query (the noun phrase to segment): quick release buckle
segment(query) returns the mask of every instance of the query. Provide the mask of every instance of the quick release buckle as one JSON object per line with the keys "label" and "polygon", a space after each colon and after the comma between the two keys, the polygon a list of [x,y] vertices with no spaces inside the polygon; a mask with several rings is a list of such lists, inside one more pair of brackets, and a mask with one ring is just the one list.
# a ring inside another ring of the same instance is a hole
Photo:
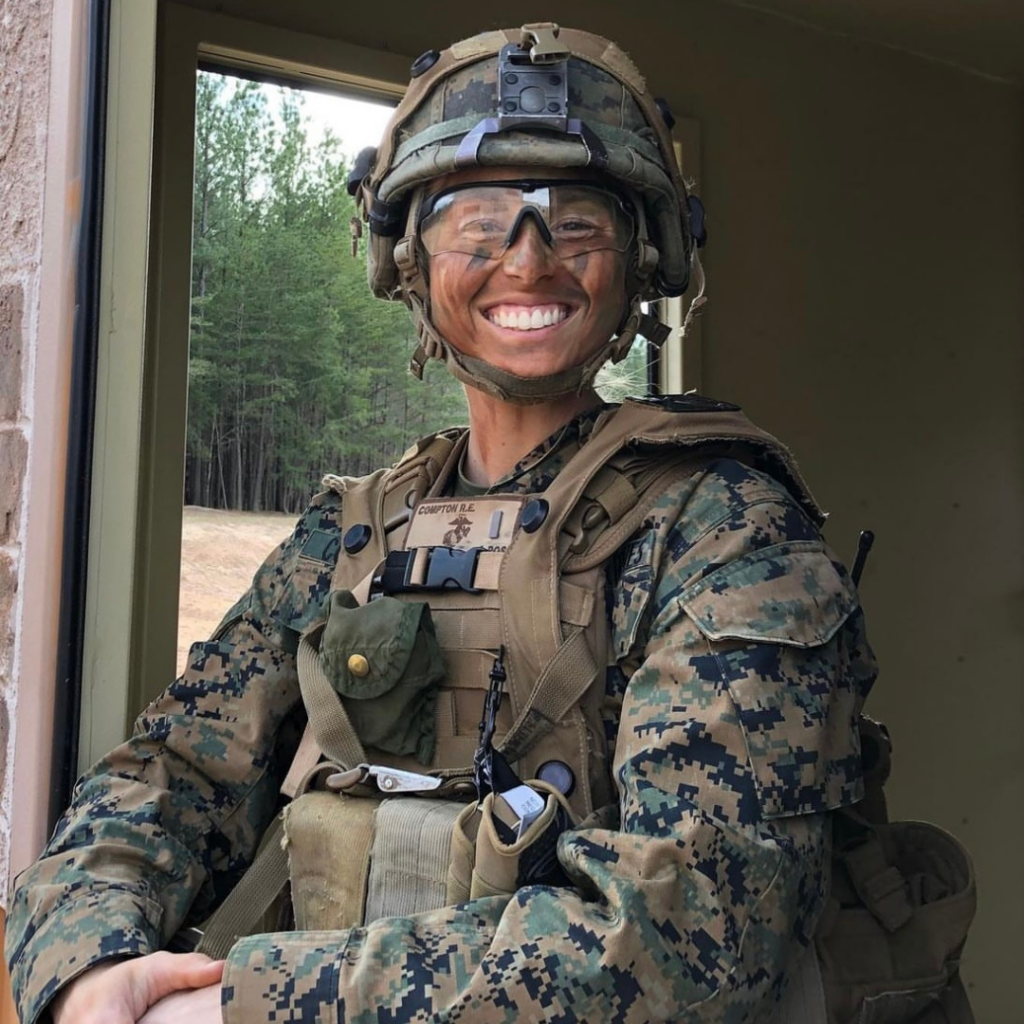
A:
{"label": "quick release buckle", "polygon": [[564,46],[559,43],[557,38],[560,32],[560,26],[552,21],[541,23],[529,23],[522,26],[520,46],[524,51],[529,46],[529,57],[533,64],[549,63],[568,60],[569,52]]}
{"label": "quick release buckle", "polygon": [[385,766],[363,763],[348,771],[335,773],[327,778],[325,784],[327,788],[337,792],[343,792],[372,778],[380,791],[389,794],[430,791],[438,788],[443,780],[438,776],[432,776]]}
{"label": "quick release buckle", "polygon": [[[457,589],[470,593],[477,593],[480,589],[473,586],[480,548],[462,549],[438,546],[429,548],[414,548],[407,551],[393,551],[388,553],[379,581],[379,592],[388,595],[396,593],[436,590]],[[416,559],[425,552],[426,556],[426,571],[422,581],[413,580],[413,575],[418,563]]]}

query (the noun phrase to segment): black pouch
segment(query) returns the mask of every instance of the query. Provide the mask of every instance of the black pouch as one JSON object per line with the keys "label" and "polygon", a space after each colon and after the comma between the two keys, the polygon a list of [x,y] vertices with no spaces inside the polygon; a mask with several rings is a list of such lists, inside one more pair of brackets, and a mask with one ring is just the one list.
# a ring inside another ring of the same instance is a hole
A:
{"label": "black pouch", "polygon": [[329,611],[320,646],[320,658],[325,674],[344,701],[347,713],[362,744],[395,755],[414,755],[422,765],[431,763],[436,741],[435,711],[438,685],[444,677],[444,664],[428,605],[382,596],[360,607],[349,591],[339,590],[331,593]]}

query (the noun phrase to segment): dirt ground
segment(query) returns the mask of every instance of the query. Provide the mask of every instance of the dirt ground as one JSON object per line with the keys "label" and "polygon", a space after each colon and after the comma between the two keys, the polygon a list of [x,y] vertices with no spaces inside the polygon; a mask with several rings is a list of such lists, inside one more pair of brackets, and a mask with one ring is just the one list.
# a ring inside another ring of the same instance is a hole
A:
{"label": "dirt ground", "polygon": [[247,588],[254,573],[272,549],[290,534],[297,517],[292,514],[229,512],[186,505],[184,509],[178,628],[177,666],[179,675],[183,669],[189,645],[210,635],[227,610]]}

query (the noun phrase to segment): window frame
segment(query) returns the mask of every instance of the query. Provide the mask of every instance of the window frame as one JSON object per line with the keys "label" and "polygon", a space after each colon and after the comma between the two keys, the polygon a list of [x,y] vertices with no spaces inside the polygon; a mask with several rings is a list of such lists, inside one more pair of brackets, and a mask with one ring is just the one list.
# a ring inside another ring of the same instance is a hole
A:
{"label": "window frame", "polygon": [[200,66],[289,81],[301,86],[393,101],[401,97],[409,77],[406,57],[157,0],[112,0],[101,295],[94,471],[92,485],[79,755],[79,772],[125,739],[138,710],[174,676],[185,453],[196,73]]}

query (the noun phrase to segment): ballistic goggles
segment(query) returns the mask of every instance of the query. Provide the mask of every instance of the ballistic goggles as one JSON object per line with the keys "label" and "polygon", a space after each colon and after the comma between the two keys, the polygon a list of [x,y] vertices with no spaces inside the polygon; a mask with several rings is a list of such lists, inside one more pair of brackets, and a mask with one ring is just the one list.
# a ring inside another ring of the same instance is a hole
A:
{"label": "ballistic goggles", "polygon": [[452,252],[498,260],[515,241],[526,221],[531,219],[545,241],[561,259],[601,250],[627,251],[636,237],[635,219],[629,201],[612,190],[590,181],[555,179],[466,183],[440,191],[424,198],[419,215],[418,239],[431,257]]}

